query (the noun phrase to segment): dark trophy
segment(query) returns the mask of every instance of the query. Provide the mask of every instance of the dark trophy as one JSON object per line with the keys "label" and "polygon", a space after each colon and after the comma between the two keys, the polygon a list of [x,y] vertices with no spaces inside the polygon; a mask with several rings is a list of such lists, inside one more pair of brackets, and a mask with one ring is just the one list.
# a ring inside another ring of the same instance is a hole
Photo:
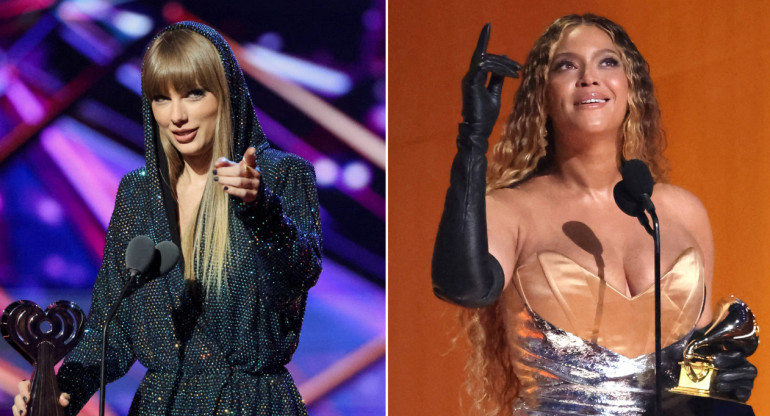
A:
{"label": "dark trophy", "polygon": [[714,366],[712,354],[716,352],[725,350],[742,352],[747,356],[753,354],[759,344],[759,328],[753,314],[746,304],[737,298],[732,297],[722,300],[717,307],[715,320],[702,337],[691,340],[685,348],[683,361],[679,363],[681,367],[680,372],[679,384],[670,391],[695,396],[722,399],[729,399],[719,396],[712,388],[718,369]]}
{"label": "dark trophy", "polygon": [[31,383],[31,389],[26,416],[64,416],[64,411],[59,402],[59,391],[54,367],[77,343],[82,334],[86,314],[73,302],[62,300],[52,303],[44,312],[36,303],[21,299],[11,304],[4,310],[0,327],[3,336],[34,368]]}

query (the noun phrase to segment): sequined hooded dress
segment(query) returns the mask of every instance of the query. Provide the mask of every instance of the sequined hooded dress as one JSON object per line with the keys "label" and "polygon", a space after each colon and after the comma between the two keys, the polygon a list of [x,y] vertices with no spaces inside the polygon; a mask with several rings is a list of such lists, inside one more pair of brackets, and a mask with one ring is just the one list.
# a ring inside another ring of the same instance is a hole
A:
{"label": "sequined hooded dress", "polygon": [[[654,291],[652,287],[630,298],[607,284],[602,279],[560,253],[542,251],[534,262],[519,267],[502,296],[501,302],[514,372],[520,384],[513,412],[514,416],[576,415],[642,416],[653,408],[655,395],[654,350]],[[703,263],[697,249],[689,248],[680,254],[670,270],[661,277],[663,369],[666,389],[674,386],[684,346],[702,313],[705,296]],[[672,396],[672,403],[679,399]]]}
{"label": "sequined hooded dress", "polygon": [[[228,44],[214,30],[198,23],[182,22],[164,30],[190,29],[204,36],[216,46],[225,69],[231,99],[234,152],[230,160],[239,160],[249,146],[257,148],[257,164],[263,176],[256,204],[246,204],[237,198],[231,198],[229,229],[232,254],[225,285],[218,296],[203,295],[196,285],[185,281],[181,264],[163,276],[149,280],[124,300],[110,325],[106,365],[107,383],[120,378],[137,359],[148,370],[132,402],[130,415],[305,415],[306,409],[286,367],[297,347],[309,287],[314,285],[321,270],[319,209],[313,167],[300,157],[270,148],[257,120],[242,72]],[[98,389],[101,334],[107,313],[128,277],[123,257],[129,241],[136,235],[146,235],[155,241],[179,241],[176,205],[168,186],[168,171],[149,102],[145,97],[142,104],[147,166],[128,173],[121,181],[106,238],[103,261],[94,286],[91,309],[83,338],[67,357],[58,374],[59,388],[72,396],[66,413],[75,415]]]}

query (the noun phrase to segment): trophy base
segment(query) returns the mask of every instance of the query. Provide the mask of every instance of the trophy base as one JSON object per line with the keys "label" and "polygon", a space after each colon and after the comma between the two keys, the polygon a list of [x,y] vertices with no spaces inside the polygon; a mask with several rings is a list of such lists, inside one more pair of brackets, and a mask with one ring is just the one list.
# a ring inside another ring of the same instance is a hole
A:
{"label": "trophy base", "polygon": [[[714,397],[711,393],[711,384],[716,374],[716,367],[709,363],[705,362],[701,362],[691,361],[688,365],[680,361],[680,375],[678,385],[669,391],[692,396],[703,397]],[[695,375],[695,380],[691,377],[691,373]]]}

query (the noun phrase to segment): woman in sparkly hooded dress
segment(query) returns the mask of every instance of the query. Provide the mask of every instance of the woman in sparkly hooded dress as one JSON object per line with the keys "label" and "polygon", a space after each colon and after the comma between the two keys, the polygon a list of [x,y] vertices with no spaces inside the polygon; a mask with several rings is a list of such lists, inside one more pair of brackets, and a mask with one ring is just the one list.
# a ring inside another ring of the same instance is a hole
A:
{"label": "woman in sparkly hooded dress", "polygon": [[143,106],[146,166],[129,173],[122,179],[107,234],[103,262],[94,287],[91,309],[84,336],[58,371],[59,388],[70,396],[66,412],[76,415],[99,387],[100,345],[105,316],[128,277],[123,257],[129,241],[136,235],[146,235],[156,242],[171,240],[180,246],[183,260],[167,274],[149,281],[124,300],[109,328],[106,370],[108,383],[122,377],[137,359],[148,370],[132,402],[131,415],[304,415],[307,411],[286,367],[296,349],[309,288],[315,284],[321,269],[321,230],[313,166],[300,157],[270,148],[258,122],[242,72],[228,44],[212,29],[199,23],[183,22],[168,27],[158,34],[147,49],[142,68]]}
{"label": "woman in sparkly hooded dress", "polygon": [[[472,349],[468,364],[469,391],[474,409],[483,415],[647,415],[655,399],[654,338],[653,243],[637,219],[622,213],[614,201],[613,188],[621,179],[621,168],[628,159],[641,159],[649,166],[656,181],[665,182],[664,137],[648,65],[625,31],[609,19],[589,14],[559,17],[536,42],[523,68],[504,56],[488,54],[489,25],[482,31],[469,70],[462,83],[463,112],[445,205],[433,252],[432,274],[434,291],[440,298],[468,308],[462,312]],[[672,387],[684,345],[696,329],[705,328],[712,319],[711,294],[713,267],[713,245],[708,216],[697,197],[671,184],[657,183],[652,198],[662,225],[662,335],[665,387]],[[719,353],[717,392],[740,401],[748,400],[756,370],[740,351]],[[499,113],[503,78],[517,76],[520,69],[522,79],[501,139],[486,159],[489,138]]]}

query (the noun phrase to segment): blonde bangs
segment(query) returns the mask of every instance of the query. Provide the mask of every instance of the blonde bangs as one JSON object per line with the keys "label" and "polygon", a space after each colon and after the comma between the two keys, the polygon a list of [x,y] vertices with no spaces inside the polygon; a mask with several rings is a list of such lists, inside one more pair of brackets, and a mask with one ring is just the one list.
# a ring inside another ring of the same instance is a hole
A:
{"label": "blonde bangs", "polygon": [[143,64],[142,85],[143,94],[149,100],[158,95],[168,96],[170,87],[182,94],[194,89],[201,88],[214,93],[220,103],[228,89],[223,74],[218,73],[217,69],[222,65],[215,47],[204,37],[194,32],[187,30],[178,30],[164,33],[153,43],[145,55]]}

